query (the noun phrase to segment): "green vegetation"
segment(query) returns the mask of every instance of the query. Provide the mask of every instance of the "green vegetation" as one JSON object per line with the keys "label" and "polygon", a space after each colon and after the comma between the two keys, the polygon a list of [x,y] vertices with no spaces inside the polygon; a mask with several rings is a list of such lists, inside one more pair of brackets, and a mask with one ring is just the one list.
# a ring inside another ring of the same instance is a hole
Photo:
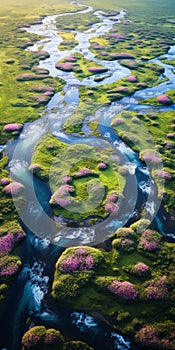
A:
{"label": "green vegetation", "polygon": [[[153,149],[158,151],[163,163],[163,168],[161,172],[157,170],[154,166],[151,173],[155,178],[158,188],[158,195],[163,196],[163,201],[166,209],[170,214],[174,214],[173,210],[175,202],[174,192],[175,193],[174,181],[175,175],[174,168],[172,167],[174,156],[174,111],[164,112],[138,113],[129,111],[123,111],[112,120],[111,125],[125,142],[131,146],[135,151],[140,152],[140,158],[142,158],[143,151],[147,149]],[[173,92],[167,92],[167,96],[173,96]],[[153,99],[148,99],[150,105]],[[154,99],[154,100],[156,104],[156,99]]]}
{"label": "green vegetation", "polygon": [[[72,56],[66,57],[58,62],[56,65],[56,68],[61,69],[67,71],[73,71],[77,77],[81,80],[85,78],[94,74],[103,73],[107,71],[108,71],[108,69],[100,65],[95,62],[85,59],[83,55],[78,53],[76,53]],[[66,63],[69,62],[71,63]]]}
{"label": "green vegetation", "polygon": [[[159,25],[149,25],[145,27],[145,24],[141,23],[135,23],[136,20],[134,18],[133,22],[127,22],[123,21],[123,23],[115,25],[113,29],[108,33],[104,36],[96,37],[90,40],[91,44],[91,48],[92,52],[96,54],[97,58],[111,60],[117,59],[117,55],[124,53],[132,56],[137,59],[147,60],[168,52],[170,45],[174,44],[173,40],[174,36],[174,27],[169,25],[169,26],[163,24]],[[130,19],[129,15],[126,17]]]}
{"label": "green vegetation", "polygon": [[120,172],[120,166],[115,163],[111,156],[115,151],[105,143],[105,149],[102,145],[103,151],[100,153],[97,147],[93,147],[85,144],[80,144],[68,145],[47,134],[36,145],[30,168],[34,175],[45,181],[49,182],[53,192],[50,202],[54,209],[54,213],[58,216],[60,215],[65,218],[73,221],[75,224],[81,220],[96,218],[96,220],[103,219],[109,215],[108,205],[110,194],[116,193],[116,200],[120,198],[125,185],[125,178]]}
{"label": "green vegetation", "polygon": [[[44,99],[42,92],[36,93],[35,89],[35,85],[41,85],[52,87],[55,92],[60,91],[63,86],[63,80],[50,77],[47,71],[45,75],[40,70],[32,79],[27,79],[24,81],[19,81],[15,78],[23,74],[32,74],[36,72],[36,68],[40,59],[45,58],[41,52],[35,53],[25,51],[25,48],[38,40],[38,36],[32,34],[26,33],[22,27],[27,24],[40,22],[43,16],[58,13],[62,13],[69,10],[73,11],[77,10],[77,6],[69,4],[69,1],[64,0],[58,4],[56,0],[51,1],[45,0],[41,3],[40,0],[30,2],[19,0],[17,3],[11,0],[9,0],[5,3],[0,5],[0,46],[1,50],[0,55],[1,66],[0,73],[0,113],[1,117],[0,130],[1,133],[5,124],[17,122],[22,124],[38,118],[43,113],[39,111],[48,103],[50,97],[46,95]],[[2,133],[0,136],[1,139],[0,144],[4,143],[9,139],[9,135]],[[10,139],[17,136],[15,135],[10,135]]]}
{"label": "green vegetation", "polygon": [[75,341],[65,342],[64,338],[63,337],[59,331],[52,328],[48,329],[44,326],[36,326],[31,328],[23,335],[22,340],[22,346],[23,344],[22,350],[32,349],[33,350],[65,350],[93,350],[93,348],[89,347],[86,343],[79,341]]}
{"label": "green vegetation", "polygon": [[130,96],[138,90],[148,87],[154,86],[158,84],[160,75],[164,70],[162,67],[152,63],[138,62],[127,60],[123,60],[119,62],[125,66],[127,65],[130,69],[130,76],[121,79],[114,83],[104,85],[96,86],[91,87],[91,95],[89,96],[88,95],[89,88],[81,86],[80,91],[81,101],[89,101],[89,97],[93,103],[104,105],[105,103],[109,103],[113,101],[118,100],[125,96]]}
{"label": "green vegetation", "polygon": [[[130,227],[117,230],[107,243],[95,248],[85,247],[67,248],[57,261],[51,295],[55,300],[73,308],[93,314],[99,313],[107,324],[115,327],[117,331],[134,339],[141,348],[174,350],[174,342],[175,288],[174,259],[175,251],[174,244],[165,242],[159,233],[147,228],[150,224],[147,220],[140,220]],[[83,4],[92,4],[94,9],[105,10],[109,17],[114,15],[114,10],[126,8],[126,16],[108,33],[90,40],[91,50],[98,59],[116,61],[122,66],[129,69],[128,76],[114,83],[89,87],[80,86],[80,103],[76,111],[63,125],[63,131],[81,136],[86,135],[85,124],[89,127],[88,135],[100,137],[97,120],[91,118],[96,110],[126,96],[132,96],[135,91],[154,86],[166,80],[163,67],[147,61],[168,52],[170,45],[174,44],[175,6],[174,0],[154,0],[129,0],[96,1],[83,0]],[[35,147],[31,165],[28,169],[36,176],[50,185],[52,192],[50,203],[53,208],[54,215],[60,218],[69,226],[89,226],[103,220],[110,214],[116,214],[120,209],[128,168],[113,160],[114,151],[105,140],[99,140],[99,147],[81,143],[67,144],[48,134],[39,140]],[[23,27],[33,23],[41,23],[43,17],[50,14],[61,13],[81,9],[67,0],[30,0],[7,1],[0,4],[0,117],[0,145],[17,138],[24,124],[42,116],[46,106],[55,93],[62,91],[65,81],[49,76],[49,71],[37,67],[40,60],[47,58],[49,54],[40,48],[37,53],[24,50],[43,37],[27,33]],[[158,188],[158,196],[163,196],[163,202],[168,213],[174,216],[175,194],[174,182],[175,172],[173,165],[174,159],[175,116],[173,111],[136,113],[125,110],[113,117],[110,125],[129,146],[138,153],[141,160],[149,164]],[[4,301],[10,287],[23,264],[18,256],[18,246],[25,236],[18,222],[19,216],[18,211],[25,206],[25,189],[23,185],[11,180],[6,169],[9,160],[1,155],[0,174],[0,227],[0,302]],[[88,345],[79,341],[70,341],[66,343],[59,331],[39,326],[28,330],[22,338],[22,349],[92,350]],[[77,46],[75,31],[86,31],[99,20],[92,12],[79,15],[59,17],[56,21],[57,28],[64,41],[59,46],[59,50],[69,50]],[[93,74],[96,82],[104,80],[105,67],[83,58],[81,54],[77,53],[62,60],[56,64],[57,68],[73,72],[81,80]],[[155,106],[173,106],[175,102],[175,90],[171,90],[164,95],[146,99],[140,103]],[[166,60],[162,57],[161,62],[175,66],[175,60]],[[153,162],[161,158],[163,162],[163,169]]]}
{"label": "green vegetation", "polygon": [[62,32],[58,34],[63,38],[63,40],[58,47],[60,51],[61,50],[67,50],[67,49],[69,50],[75,47],[76,47],[77,43],[78,43],[75,39],[75,34],[70,32]]}
{"label": "green vegetation", "polygon": [[94,23],[99,22],[99,20],[92,12],[88,13],[81,14],[81,16],[78,14],[74,14],[73,19],[73,21],[71,16],[66,16],[57,18],[56,23],[57,28],[59,32],[68,32],[77,30],[81,32],[83,32],[89,29]]}
{"label": "green vegetation", "polygon": [[[97,249],[93,252],[93,248],[85,247],[70,248],[66,249],[57,262],[53,285],[52,296],[57,300],[80,310],[84,310],[91,313],[98,311],[102,314],[104,319],[111,324],[118,330],[137,339],[137,332],[144,327],[157,324],[157,328],[161,323],[165,330],[167,322],[172,323],[173,319],[174,287],[174,273],[172,269],[174,250],[174,245],[170,243],[164,243],[161,236],[156,232],[145,228],[138,234],[137,227],[145,227],[146,222],[142,220],[129,228],[122,228],[116,231],[113,237],[112,250],[108,253],[101,249]],[[117,291],[113,291],[110,287],[114,281],[125,282],[129,282],[128,286],[133,285],[136,291],[135,297],[132,299],[129,293],[117,295]],[[84,260],[87,255],[92,257],[91,265],[85,265]],[[165,338],[169,336],[168,331],[164,335]]]}

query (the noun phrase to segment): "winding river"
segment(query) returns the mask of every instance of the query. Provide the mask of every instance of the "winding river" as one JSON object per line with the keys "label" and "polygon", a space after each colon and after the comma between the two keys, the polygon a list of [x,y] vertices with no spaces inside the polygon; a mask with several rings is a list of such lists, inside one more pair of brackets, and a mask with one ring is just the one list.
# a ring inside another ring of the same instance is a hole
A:
{"label": "winding river", "polygon": [[[79,42],[77,46],[71,50],[61,51],[57,48],[63,39],[57,32],[55,20],[58,16],[74,15],[70,13],[48,16],[42,20],[42,24],[32,25],[25,30],[45,37],[27,50],[36,51],[40,47],[49,52],[50,57],[40,62],[38,67],[48,69],[51,76],[56,76],[65,80],[64,95],[60,93],[55,94],[48,104],[43,117],[31,123],[26,123],[17,141],[7,145],[5,149],[9,156],[9,170],[12,178],[24,184],[27,191],[27,206],[21,214],[22,224],[26,232],[26,240],[19,246],[19,255],[23,262],[23,268],[12,286],[1,317],[0,324],[2,335],[0,342],[0,348],[4,350],[19,350],[21,337],[25,330],[26,319],[30,317],[30,325],[44,324],[59,329],[67,339],[77,338],[86,341],[97,350],[104,348],[108,350],[117,349],[124,350],[137,348],[129,340],[124,338],[98,319],[78,310],[71,310],[56,303],[48,297],[53,277],[52,273],[55,262],[65,247],[76,245],[95,245],[103,241],[118,228],[135,219],[140,209],[144,208],[156,227],[164,234],[173,238],[172,232],[167,229],[167,215],[157,199],[157,187],[149,172],[149,168],[140,161],[136,153],[127,146],[110,127],[110,121],[116,114],[123,110],[145,111],[154,109],[157,111],[174,109],[175,106],[167,107],[158,107],[139,105],[139,101],[149,96],[154,97],[175,87],[175,77],[172,66],[168,64],[168,59],[175,58],[175,46],[171,47],[168,54],[163,56],[167,59],[166,65],[157,58],[152,61],[165,67],[164,76],[169,79],[155,87],[138,91],[131,97],[126,97],[105,107],[99,108],[91,118],[98,119],[100,137],[91,136],[85,123],[83,127],[86,132],[84,136],[69,135],[62,131],[62,124],[73,114],[79,103],[79,86],[92,86],[114,82],[130,74],[129,69],[123,67],[116,61],[109,62],[96,59],[94,54],[90,50],[89,40],[94,37],[102,35],[110,31],[115,23],[119,22],[125,15],[124,9],[113,18],[107,17],[100,11],[94,11],[91,6],[87,7],[76,3],[81,6],[86,8],[76,12],[80,14],[92,11],[100,20],[89,29],[83,33],[76,31],[75,39]],[[52,211],[48,203],[51,193],[50,188],[44,183],[31,175],[28,170],[34,147],[38,140],[48,132],[59,139],[69,144],[79,143],[88,144],[101,149],[110,145],[121,159],[122,163],[130,168],[124,192],[125,197],[119,217],[108,217],[104,222],[93,227],[75,228],[70,228],[63,225],[57,233]],[[61,59],[78,52],[86,58],[108,68],[107,77],[100,82],[94,82],[94,76],[80,80],[72,73],[64,72],[55,68],[55,64]]]}

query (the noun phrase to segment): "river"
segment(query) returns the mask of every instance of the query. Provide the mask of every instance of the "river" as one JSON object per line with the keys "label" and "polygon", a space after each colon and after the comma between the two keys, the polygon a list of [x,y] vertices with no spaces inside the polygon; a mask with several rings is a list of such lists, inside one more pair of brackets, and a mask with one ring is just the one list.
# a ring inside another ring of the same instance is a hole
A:
{"label": "river", "polygon": [[[56,76],[65,80],[64,95],[58,93],[53,96],[46,109],[43,117],[31,123],[26,123],[18,139],[5,147],[10,159],[9,170],[12,178],[24,184],[27,192],[27,207],[21,214],[21,219],[26,235],[26,239],[19,247],[19,254],[23,263],[23,268],[13,284],[4,307],[0,322],[2,334],[0,342],[0,348],[10,350],[20,350],[20,338],[26,329],[25,323],[29,316],[32,324],[42,324],[60,329],[66,339],[76,338],[86,341],[97,350],[103,349],[108,350],[116,349],[123,350],[130,349],[135,350],[136,346],[102,322],[87,314],[78,310],[71,310],[50,300],[48,296],[53,278],[54,264],[66,246],[86,245],[96,245],[103,241],[118,228],[134,220],[141,208],[145,208],[151,221],[154,220],[155,227],[161,230],[163,234],[173,238],[172,231],[167,230],[167,223],[169,219],[157,197],[157,186],[150,174],[149,168],[139,160],[138,155],[127,146],[110,127],[110,119],[122,110],[131,110],[142,111],[155,109],[157,111],[174,109],[174,106],[168,107],[158,107],[139,105],[139,101],[149,96],[154,97],[175,87],[175,77],[173,73],[173,67],[168,64],[168,60],[175,57],[175,46],[171,47],[168,54],[163,56],[167,59],[167,64],[163,64],[158,57],[152,61],[165,67],[165,76],[168,80],[154,87],[138,91],[131,97],[127,97],[97,110],[92,118],[98,118],[100,137],[92,137],[87,133],[83,136],[69,135],[62,131],[62,125],[73,113],[80,102],[79,93],[79,87],[99,85],[114,82],[130,74],[129,69],[123,67],[116,61],[97,60],[90,50],[89,40],[94,37],[102,35],[110,31],[115,23],[119,22],[125,15],[124,9],[112,19],[106,17],[102,11],[94,11],[92,7],[81,5],[84,9],[76,12],[80,14],[90,12],[95,14],[99,20],[83,33],[76,31],[75,39],[79,42],[77,46],[71,50],[63,51],[59,50],[58,46],[63,40],[57,31],[55,20],[58,16],[74,15],[70,13],[48,16],[43,19],[42,24],[32,25],[26,31],[45,37],[27,50],[36,51],[40,47],[49,52],[50,58],[40,61],[38,68],[48,69],[51,76]],[[110,144],[122,161],[122,165],[129,166],[129,173],[124,192],[125,196],[120,217],[109,216],[104,222],[91,227],[78,228],[72,229],[63,225],[57,233],[52,211],[48,203],[51,193],[50,188],[44,183],[31,175],[28,170],[35,145],[48,130],[52,135],[69,144],[82,143],[102,148]],[[80,80],[72,73],[64,72],[55,68],[55,64],[64,57],[79,52],[86,58],[108,68],[107,77],[100,82],[94,82],[94,76]],[[88,130],[84,124],[84,130]]]}

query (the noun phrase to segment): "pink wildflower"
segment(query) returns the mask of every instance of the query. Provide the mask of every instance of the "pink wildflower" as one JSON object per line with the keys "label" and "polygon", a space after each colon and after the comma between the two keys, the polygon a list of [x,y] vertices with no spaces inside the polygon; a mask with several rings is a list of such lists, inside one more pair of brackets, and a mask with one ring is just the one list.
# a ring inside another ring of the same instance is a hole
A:
{"label": "pink wildflower", "polygon": [[9,179],[7,178],[2,178],[1,181],[2,186],[5,186],[9,184]]}
{"label": "pink wildflower", "polygon": [[20,194],[23,189],[24,191],[24,187],[21,183],[17,182],[13,182],[8,185],[4,187],[5,192],[10,195],[16,195]]}
{"label": "pink wildflower", "polygon": [[157,97],[157,101],[162,104],[166,104],[164,105],[171,104],[172,103],[171,99],[166,95],[164,94],[165,95],[161,95]]}
{"label": "pink wildflower", "polygon": [[161,170],[157,170],[156,172],[156,176],[157,175],[162,178],[169,180],[171,179],[171,174],[169,172]]}
{"label": "pink wildflower", "polygon": [[141,276],[148,274],[149,270],[149,267],[145,264],[141,262],[139,263],[138,263],[134,266],[133,270],[135,274],[136,272],[136,275]]}
{"label": "pink wildflower", "polygon": [[126,79],[130,82],[137,82],[137,77],[133,75],[130,76]]}
{"label": "pink wildflower", "polygon": [[98,165],[98,169],[103,170],[104,170],[108,167],[107,166],[104,162],[100,162]]}
{"label": "pink wildflower", "polygon": [[85,167],[83,168],[76,173],[76,176],[79,177],[87,176],[92,174],[92,171],[89,169]]}
{"label": "pink wildflower", "polygon": [[11,132],[17,131],[21,130],[22,126],[22,124],[14,123],[10,123],[12,124],[6,124],[3,129],[4,131]]}
{"label": "pink wildflower", "polygon": [[113,293],[119,297],[124,300],[134,300],[137,298],[138,294],[138,293],[135,288],[133,284],[127,281],[122,282],[117,280],[114,280],[108,287],[109,290]]}

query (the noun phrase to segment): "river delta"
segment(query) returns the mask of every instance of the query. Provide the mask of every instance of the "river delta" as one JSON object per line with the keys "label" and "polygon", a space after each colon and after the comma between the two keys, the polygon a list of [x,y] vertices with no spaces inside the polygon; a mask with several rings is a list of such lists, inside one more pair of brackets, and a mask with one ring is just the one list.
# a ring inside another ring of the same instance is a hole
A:
{"label": "river delta", "polygon": [[18,1],[15,5],[11,0],[0,7],[1,25],[0,48],[1,69],[0,74],[0,111],[1,158],[0,171],[0,313],[0,350],[52,349],[73,350],[106,350],[175,349],[174,322],[175,277],[174,264],[175,248],[174,243],[175,193],[174,177],[175,83],[175,22],[173,1],[169,0],[166,6],[162,0],[144,3],[139,0],[99,2],[62,0],[59,4],[54,0],[50,4],[47,0],[28,3]]}

